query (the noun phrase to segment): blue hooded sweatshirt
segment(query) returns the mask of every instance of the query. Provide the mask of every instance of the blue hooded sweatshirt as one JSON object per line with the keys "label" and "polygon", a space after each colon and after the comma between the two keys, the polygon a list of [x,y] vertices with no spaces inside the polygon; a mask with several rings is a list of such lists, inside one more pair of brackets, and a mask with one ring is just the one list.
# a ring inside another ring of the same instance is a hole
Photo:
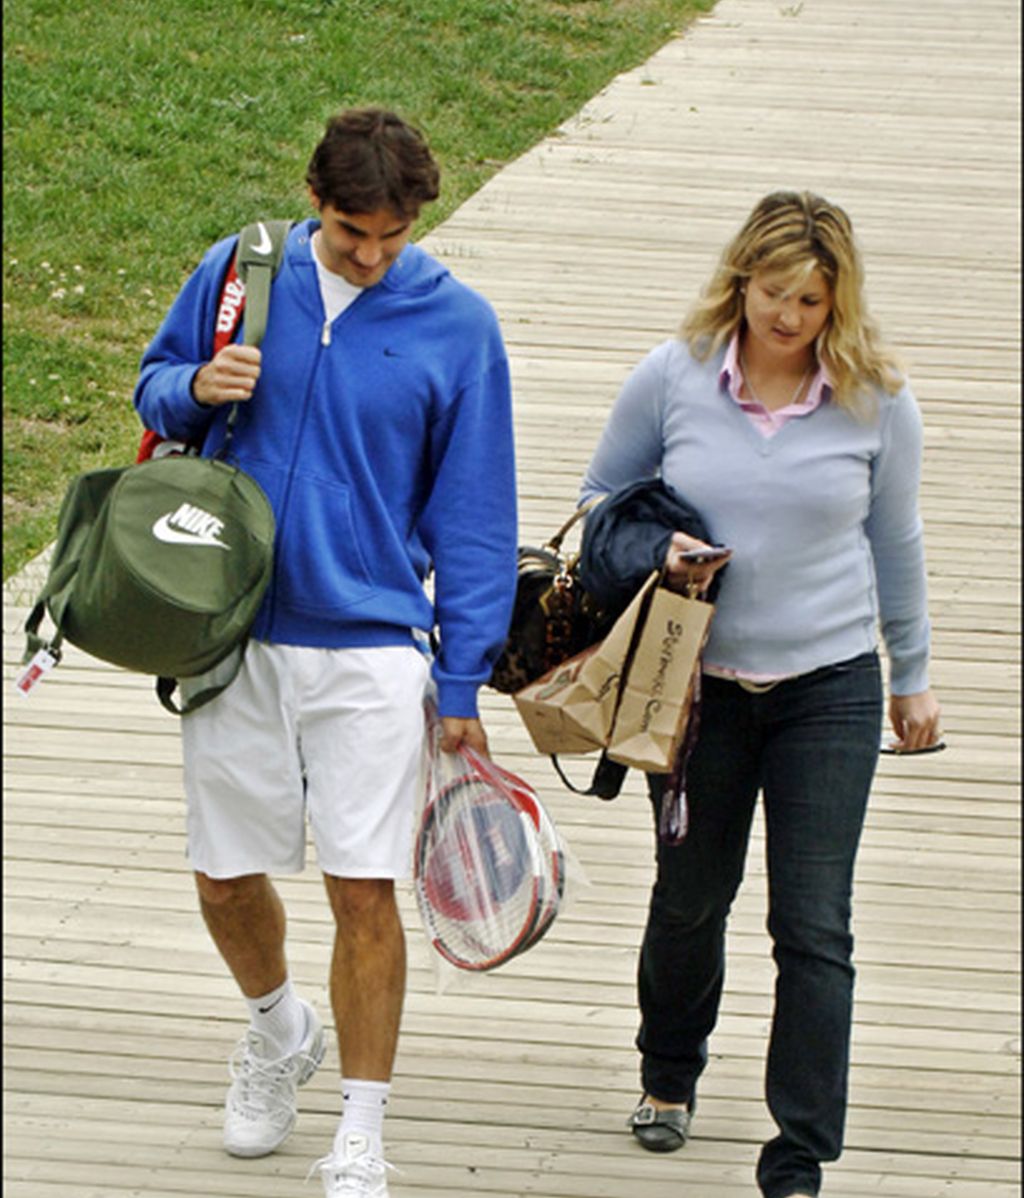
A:
{"label": "blue hooded sweatshirt", "polygon": [[[379,283],[366,289],[329,325],[325,318],[310,240],[319,222],[306,220],[292,229],[273,287],[258,384],[251,399],[241,404],[228,458],[258,481],[270,500],[277,524],[274,575],[251,632],[255,639],[324,648],[406,644],[437,626],[440,644],[434,670],[442,716],[476,716],[478,687],[488,679],[506,636],[515,591],[517,534],[511,400],[507,357],[496,317],[487,302],[419,247],[408,244]],[[221,287],[238,239],[234,236],[213,246],[184,286],[143,358],[134,403],[145,426],[170,439],[200,441],[206,457],[222,445],[229,406],[201,406],[191,394],[193,375],[210,359]],[[433,565],[433,600],[423,585]]]}

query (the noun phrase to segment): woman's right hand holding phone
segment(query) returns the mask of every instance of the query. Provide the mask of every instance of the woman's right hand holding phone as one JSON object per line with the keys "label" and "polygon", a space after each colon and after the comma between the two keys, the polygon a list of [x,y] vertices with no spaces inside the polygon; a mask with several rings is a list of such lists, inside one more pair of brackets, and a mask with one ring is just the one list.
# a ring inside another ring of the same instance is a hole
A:
{"label": "woman's right hand holding phone", "polygon": [[682,592],[691,591],[701,596],[706,592],[716,572],[723,567],[732,555],[732,550],[721,546],[713,546],[682,532],[673,532],[665,557],[666,584],[672,589]]}

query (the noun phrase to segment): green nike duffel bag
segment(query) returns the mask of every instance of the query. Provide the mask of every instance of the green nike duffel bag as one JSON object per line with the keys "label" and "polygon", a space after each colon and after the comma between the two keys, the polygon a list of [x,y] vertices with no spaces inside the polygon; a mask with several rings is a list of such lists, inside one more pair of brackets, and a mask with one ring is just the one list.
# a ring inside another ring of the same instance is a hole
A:
{"label": "green nike duffel bag", "polygon": [[[133,671],[155,675],[165,680],[194,678],[211,670],[244,642],[270,578],[273,560],[274,518],[270,504],[256,480],[224,461],[190,456],[169,456],[126,467],[94,471],[79,476],[67,490],[58,519],[58,533],[47,581],[25,626],[28,637],[26,661],[42,648],[58,659],[63,636],[91,655]],[[58,631],[49,643],[37,634],[46,610]],[[193,700],[185,710],[201,705]]]}

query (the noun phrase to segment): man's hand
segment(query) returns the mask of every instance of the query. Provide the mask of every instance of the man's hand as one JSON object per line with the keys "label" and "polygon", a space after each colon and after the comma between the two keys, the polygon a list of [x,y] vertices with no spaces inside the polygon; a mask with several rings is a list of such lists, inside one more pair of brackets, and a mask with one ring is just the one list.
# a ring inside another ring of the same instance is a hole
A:
{"label": "man's hand", "polygon": [[442,717],[442,730],[441,749],[446,752],[456,752],[463,744],[485,757],[489,757],[489,753],[487,737],[481,721],[477,718]]}
{"label": "man's hand", "polygon": [[212,360],[199,369],[192,381],[192,395],[198,403],[209,406],[217,406],[227,403],[248,400],[252,394],[261,371],[261,352],[256,346],[229,344],[220,350]]}

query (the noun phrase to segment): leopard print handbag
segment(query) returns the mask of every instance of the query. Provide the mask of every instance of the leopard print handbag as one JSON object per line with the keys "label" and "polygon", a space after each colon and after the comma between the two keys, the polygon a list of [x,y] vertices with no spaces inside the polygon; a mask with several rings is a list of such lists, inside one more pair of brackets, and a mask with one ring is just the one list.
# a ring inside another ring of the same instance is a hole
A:
{"label": "leopard print handbag", "polygon": [[500,693],[512,694],[600,639],[607,622],[579,581],[578,553],[564,554],[562,544],[569,531],[599,500],[595,499],[579,508],[543,547],[523,546],[519,547],[517,591],[507,640],[488,684]]}

